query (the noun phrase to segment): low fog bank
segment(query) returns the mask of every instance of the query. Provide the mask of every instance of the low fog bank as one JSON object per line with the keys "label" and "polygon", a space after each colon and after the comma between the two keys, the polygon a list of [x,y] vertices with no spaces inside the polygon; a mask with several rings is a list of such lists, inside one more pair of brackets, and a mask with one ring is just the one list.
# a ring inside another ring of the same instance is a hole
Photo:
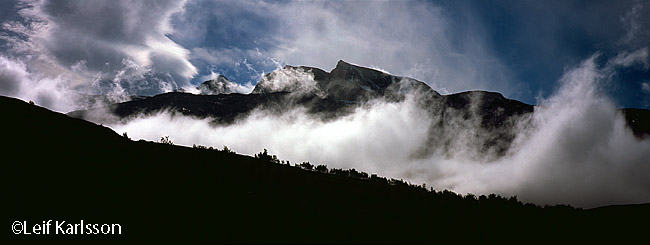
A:
{"label": "low fog bank", "polygon": [[[517,195],[521,200],[541,204],[569,204],[584,208],[614,204],[650,202],[650,140],[641,140],[634,137],[616,106],[598,87],[616,68],[631,64],[622,62],[631,57],[620,57],[599,66],[595,56],[565,74],[560,81],[561,86],[552,97],[540,100],[535,113],[517,117],[510,129],[515,137],[512,145],[504,155],[478,149],[481,144],[492,133],[482,129],[475,118],[447,117],[444,130],[430,126],[444,119],[434,117],[430,110],[444,110],[436,105],[421,106],[421,101],[417,94],[411,94],[399,102],[373,101],[357,108],[352,114],[327,121],[319,120],[302,109],[295,109],[282,115],[258,108],[247,117],[229,126],[214,126],[210,124],[211,119],[200,119],[164,112],[146,117],[142,116],[125,123],[110,125],[118,133],[126,132],[135,139],[159,140],[161,136],[168,136],[177,144],[189,146],[193,144],[220,147],[227,146],[236,152],[251,155],[266,149],[280,158],[296,163],[307,161],[317,164],[325,164],[332,168],[350,168],[394,178],[403,179],[417,184],[424,183],[436,189],[449,189],[459,193]],[[440,147],[439,141],[448,141],[452,147]],[[425,154],[421,153],[423,147],[431,150]]]}

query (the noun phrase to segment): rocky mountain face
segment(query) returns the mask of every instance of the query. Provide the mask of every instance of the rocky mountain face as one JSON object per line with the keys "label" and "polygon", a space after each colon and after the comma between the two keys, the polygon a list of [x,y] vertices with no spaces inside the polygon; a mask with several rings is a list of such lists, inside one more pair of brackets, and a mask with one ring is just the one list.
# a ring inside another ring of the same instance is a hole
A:
{"label": "rocky mountain face", "polygon": [[[428,142],[413,157],[425,157],[436,151],[444,153],[459,147],[470,147],[477,150],[479,154],[495,157],[502,156],[509,148],[516,135],[515,127],[520,120],[534,111],[534,106],[506,98],[499,93],[482,91],[471,91],[446,95],[441,95],[424,83],[411,78],[401,77],[339,61],[336,67],[330,73],[317,68],[302,66],[298,67],[288,66],[265,75],[250,94],[226,93],[232,83],[222,76],[202,84],[198,87],[202,95],[175,92],[157,95],[152,97],[110,105],[109,107],[70,112],[69,116],[106,124],[144,114],[151,114],[166,110],[189,116],[204,118],[211,118],[214,124],[224,125],[236,123],[237,119],[245,117],[257,109],[279,114],[300,107],[316,119],[327,121],[353,113],[355,109],[378,100],[390,103],[403,101],[408,94],[416,97],[416,105],[428,115],[432,122],[429,127]],[[624,110],[629,124],[638,138],[650,133],[648,129],[650,110]],[[113,113],[115,117],[104,117],[106,111]]]}
{"label": "rocky mountain face", "polygon": [[391,99],[396,99],[407,93],[417,90],[428,93],[428,96],[437,97],[441,95],[424,83],[410,78],[396,76],[375,70],[350,64],[340,60],[332,71],[327,72],[317,68],[301,66],[301,67],[286,66],[282,69],[273,72],[266,75],[256,86],[252,92],[254,94],[266,94],[276,92],[288,92],[311,93],[322,98],[329,98],[334,100],[352,102],[362,102],[370,99],[384,96]]}

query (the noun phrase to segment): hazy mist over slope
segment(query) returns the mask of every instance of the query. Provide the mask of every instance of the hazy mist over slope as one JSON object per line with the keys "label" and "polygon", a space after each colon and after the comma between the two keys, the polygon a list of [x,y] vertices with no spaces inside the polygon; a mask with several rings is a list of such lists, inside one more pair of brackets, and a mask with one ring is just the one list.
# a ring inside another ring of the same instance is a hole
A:
{"label": "hazy mist over slope", "polygon": [[[125,124],[109,125],[118,132],[126,132],[134,139],[158,140],[162,136],[168,135],[176,143],[184,145],[198,144],[217,147],[225,145],[238,152],[252,155],[266,148],[272,153],[293,163],[304,161],[340,168],[354,168],[371,173],[400,178],[416,183],[424,183],[437,189],[447,188],[460,193],[516,195],[523,200],[544,204],[567,203],[582,207],[591,207],[610,204],[646,202],[650,200],[650,163],[650,140],[640,140],[634,137],[613,102],[599,88],[617,68],[647,62],[648,49],[643,49],[633,53],[627,53],[598,66],[596,55],[570,70],[561,79],[560,86],[553,96],[540,100],[533,115],[526,115],[513,122],[517,129],[515,142],[506,155],[501,157],[478,151],[478,142],[489,133],[481,129],[476,118],[445,118],[448,124],[457,128],[433,133],[441,140],[451,140],[453,147],[443,149],[437,148],[424,157],[417,154],[421,147],[427,147],[428,126],[440,119],[430,118],[419,102],[418,94],[408,94],[404,101],[394,102],[375,100],[356,109],[353,114],[329,121],[314,118],[299,108],[280,115],[261,109],[229,126],[211,126],[208,119],[197,119],[168,112],[132,120]],[[288,84],[296,84],[295,77],[291,78],[285,75]],[[434,110],[450,110],[429,105]]]}

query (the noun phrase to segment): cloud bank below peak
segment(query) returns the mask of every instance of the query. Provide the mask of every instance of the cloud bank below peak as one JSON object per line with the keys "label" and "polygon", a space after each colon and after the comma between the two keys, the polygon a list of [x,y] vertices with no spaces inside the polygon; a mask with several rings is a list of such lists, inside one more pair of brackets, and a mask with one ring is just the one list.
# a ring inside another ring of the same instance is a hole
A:
{"label": "cloud bank below peak", "polygon": [[[558,82],[561,86],[548,98],[539,100],[534,113],[513,117],[513,127],[509,128],[515,136],[513,144],[502,157],[493,151],[481,151],[481,140],[494,136],[494,132],[483,130],[477,118],[434,104],[421,107],[421,98],[415,93],[409,93],[403,101],[374,100],[363,106],[356,107],[353,113],[330,120],[318,120],[299,107],[279,114],[261,107],[230,125],[214,125],[211,118],[197,118],[167,111],[151,114],[142,114],[129,120],[108,125],[117,132],[126,132],[136,139],[158,140],[162,136],[168,136],[181,145],[197,144],[218,147],[225,145],[237,152],[252,155],[264,149],[294,163],[305,161],[327,165],[331,168],[350,168],[418,183],[424,183],[436,189],[448,189],[459,193],[517,195],[521,200],[538,204],[568,204],[585,208],[618,204],[645,203],[650,201],[650,166],[647,161],[650,157],[650,140],[636,138],[626,124],[622,113],[602,89],[616,71],[647,61],[642,49],[609,59],[595,55],[567,71]],[[445,148],[432,145],[427,135],[435,135],[436,142],[450,140],[453,147]],[[288,84],[293,83],[291,73],[277,75]],[[451,130],[430,126],[439,124],[443,118]],[[419,154],[423,146],[434,148],[429,154]],[[430,114],[429,110],[445,110],[442,114]],[[604,67],[598,59],[606,59]]]}

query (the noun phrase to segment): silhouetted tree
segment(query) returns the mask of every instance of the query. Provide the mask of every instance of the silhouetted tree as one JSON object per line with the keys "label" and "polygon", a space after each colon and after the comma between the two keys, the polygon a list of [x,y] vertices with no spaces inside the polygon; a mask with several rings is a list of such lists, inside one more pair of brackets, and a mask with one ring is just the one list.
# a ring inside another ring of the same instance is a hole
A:
{"label": "silhouetted tree", "polygon": [[278,159],[277,155],[272,155],[271,158],[270,162],[272,163],[279,164],[280,164],[280,160]]}
{"label": "silhouetted tree", "polygon": [[389,184],[388,180],[384,177],[380,177],[376,175],[378,174],[372,174],[370,178],[373,181],[383,184]]}
{"label": "silhouetted tree", "polygon": [[264,149],[263,152],[261,152],[257,154],[254,155],[255,158],[262,160],[266,162],[266,161],[270,161],[270,156],[268,154],[268,150],[266,149]]}
{"label": "silhouetted tree", "polygon": [[315,168],[316,171],[324,173],[328,173],[328,169],[326,165],[321,165],[323,164],[319,165]]}
{"label": "silhouetted tree", "polygon": [[263,152],[261,152],[255,155],[255,158],[257,158],[265,162],[280,164],[280,161],[277,156],[278,155],[269,155],[267,149],[264,149]]}
{"label": "silhouetted tree", "polygon": [[464,199],[468,200],[472,200],[472,201],[476,200],[476,196],[473,194],[469,193],[465,195]]}
{"label": "silhouetted tree", "polygon": [[173,145],[173,143],[169,138],[169,136],[163,136],[165,137],[161,137],[160,142],[161,143],[171,145]]}
{"label": "silhouetted tree", "polygon": [[208,147],[201,145],[199,145],[193,144],[193,148],[200,149],[208,149]]}
{"label": "silhouetted tree", "polygon": [[229,153],[233,153],[235,152],[231,150],[226,146],[224,144],[222,151],[222,152]]}
{"label": "silhouetted tree", "polygon": [[304,162],[299,165],[299,166],[304,169],[308,170],[312,170],[314,166],[308,162]]}
{"label": "silhouetted tree", "polygon": [[478,199],[480,203],[484,203],[488,200],[487,196],[483,195],[480,195]]}
{"label": "silhouetted tree", "polygon": [[346,177],[349,176],[349,171],[341,169],[334,168],[329,171],[330,173],[335,175],[346,176]]}

